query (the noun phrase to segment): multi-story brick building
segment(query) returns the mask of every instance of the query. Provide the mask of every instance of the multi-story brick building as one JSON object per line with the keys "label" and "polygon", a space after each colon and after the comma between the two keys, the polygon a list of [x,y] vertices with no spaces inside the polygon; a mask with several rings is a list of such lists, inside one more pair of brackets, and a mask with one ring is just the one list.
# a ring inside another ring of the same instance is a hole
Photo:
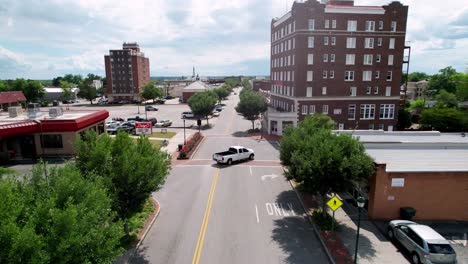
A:
{"label": "multi-story brick building", "polygon": [[310,0],[303,2],[295,1],[290,11],[280,18],[273,19],[271,23],[271,99],[269,109],[264,118],[269,133],[281,135],[285,125],[295,125],[307,115],[318,113],[328,114],[337,124],[339,129],[377,129],[392,130],[396,127],[400,95],[400,88],[404,58],[406,27],[408,8],[397,1],[384,6],[355,6],[352,0],[319,1]]}
{"label": "multi-story brick building", "polygon": [[137,102],[141,101],[140,94],[142,91],[144,85],[150,81],[150,74],[149,61],[140,50],[138,43],[123,43],[123,50],[110,50],[109,55],[105,55],[105,66],[107,82],[105,89],[105,94],[108,98],[110,102]]}

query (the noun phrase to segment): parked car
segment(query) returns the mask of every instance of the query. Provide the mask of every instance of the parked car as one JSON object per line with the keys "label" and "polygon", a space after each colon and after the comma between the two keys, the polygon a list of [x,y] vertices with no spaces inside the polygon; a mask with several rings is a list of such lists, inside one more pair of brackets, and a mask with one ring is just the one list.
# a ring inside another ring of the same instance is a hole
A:
{"label": "parked car", "polygon": [[164,97],[164,99],[169,100],[175,98],[173,96],[169,95],[168,95]]}
{"label": "parked car", "polygon": [[158,104],[165,104],[166,100],[164,99],[156,99],[154,102]]}
{"label": "parked car", "polygon": [[162,120],[158,122],[153,126],[158,127],[168,127],[172,125],[172,122],[169,120]]}
{"label": "parked car", "polygon": [[106,98],[101,98],[98,100],[98,104],[107,104],[108,103],[108,99]]}
{"label": "parked car", "polygon": [[219,164],[226,164],[230,165],[234,162],[236,161],[240,161],[249,159],[253,160],[255,155],[253,150],[252,149],[248,149],[241,146],[231,146],[228,150],[228,151],[221,152],[213,154],[213,160],[214,160]]}
{"label": "parked car", "polygon": [[143,122],[145,119],[138,116],[133,117],[127,118],[127,121],[134,121]]}
{"label": "parked car", "polygon": [[181,117],[185,119],[186,118],[193,118],[194,116],[195,115],[191,112],[183,112],[181,115]]}
{"label": "parked car", "polygon": [[158,108],[151,105],[146,105],[145,108],[146,111],[158,111]]}
{"label": "parked car", "polygon": [[411,255],[411,259],[412,263],[417,264],[422,263],[426,264],[435,263],[457,263],[457,258],[456,253],[447,240],[429,226],[416,223],[411,221],[403,220],[394,220],[389,223],[387,234],[390,239],[398,241],[401,245],[409,251]]}
{"label": "parked car", "polygon": [[220,116],[220,112],[216,111],[212,113],[212,116],[215,117],[219,117]]}
{"label": "parked car", "polygon": [[135,129],[135,126],[128,122],[124,122],[126,123],[119,124],[113,127],[107,129],[107,133],[113,135],[117,134],[120,131],[124,131],[130,133],[134,133]]}

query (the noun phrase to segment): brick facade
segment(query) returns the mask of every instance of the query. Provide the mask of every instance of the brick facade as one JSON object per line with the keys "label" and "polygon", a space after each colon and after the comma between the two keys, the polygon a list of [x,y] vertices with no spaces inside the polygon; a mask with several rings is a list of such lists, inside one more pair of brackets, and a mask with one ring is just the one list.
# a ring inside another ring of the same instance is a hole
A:
{"label": "brick facade", "polygon": [[[396,125],[400,96],[400,86],[402,78],[402,68],[405,45],[406,23],[408,7],[396,2],[383,6],[354,6],[353,1],[333,1],[323,4],[316,1],[294,2],[291,10],[281,18],[272,20],[271,25],[271,107],[277,110],[297,113],[297,121],[303,120],[306,114],[321,113],[328,108],[328,113],[337,124],[339,129],[378,129],[393,130]],[[355,118],[347,118],[351,104],[355,106]],[[352,72],[354,78],[345,80],[346,72]],[[380,109],[385,110],[385,114],[381,118]],[[307,112],[303,111],[303,106],[307,106]],[[364,74],[369,74],[368,78],[364,79]],[[361,105],[364,105],[361,117]],[[392,77],[386,78],[390,72]],[[355,22],[355,29],[351,26]]]}

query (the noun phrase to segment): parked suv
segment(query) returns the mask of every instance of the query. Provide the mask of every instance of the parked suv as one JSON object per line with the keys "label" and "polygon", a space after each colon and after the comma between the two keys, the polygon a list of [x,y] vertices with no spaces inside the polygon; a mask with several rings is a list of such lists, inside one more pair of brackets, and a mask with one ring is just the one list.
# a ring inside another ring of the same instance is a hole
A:
{"label": "parked suv", "polygon": [[387,234],[390,239],[396,240],[405,248],[410,252],[412,263],[417,264],[422,263],[426,264],[437,263],[457,263],[457,257],[455,252],[447,240],[429,226],[425,225],[421,225],[411,221],[403,220],[394,220],[389,223]]}
{"label": "parked suv", "polygon": [[195,115],[191,112],[183,112],[181,115],[181,117],[185,119],[186,118],[193,118],[194,116]]}

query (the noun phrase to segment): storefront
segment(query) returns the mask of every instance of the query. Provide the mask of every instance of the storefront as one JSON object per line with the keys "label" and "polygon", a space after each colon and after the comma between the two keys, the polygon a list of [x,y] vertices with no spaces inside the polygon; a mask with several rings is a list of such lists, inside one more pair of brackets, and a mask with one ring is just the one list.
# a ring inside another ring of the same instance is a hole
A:
{"label": "storefront", "polygon": [[3,113],[0,117],[0,163],[4,164],[10,162],[25,160],[36,159],[39,157],[48,157],[52,156],[63,157],[68,157],[74,155],[74,149],[73,145],[76,140],[77,136],[86,131],[92,129],[99,133],[104,133],[105,129],[104,122],[110,113],[104,110],[98,111],[67,111],[58,117],[51,116],[46,112],[40,112],[36,118],[30,119],[25,115],[11,117],[7,114]]}

